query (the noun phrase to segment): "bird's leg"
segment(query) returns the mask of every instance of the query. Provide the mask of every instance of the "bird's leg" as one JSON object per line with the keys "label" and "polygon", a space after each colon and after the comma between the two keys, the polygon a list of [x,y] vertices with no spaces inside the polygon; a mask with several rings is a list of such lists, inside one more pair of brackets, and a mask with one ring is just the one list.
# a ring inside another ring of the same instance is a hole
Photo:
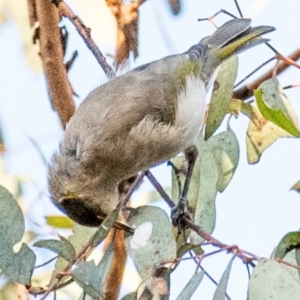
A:
{"label": "bird's leg", "polygon": [[198,156],[198,151],[197,146],[193,145],[188,148],[184,152],[186,159],[188,163],[188,167],[185,181],[184,186],[182,192],[180,196],[179,203],[172,209],[171,216],[173,225],[179,228],[179,232],[180,230],[185,228],[185,225],[183,221],[182,222],[182,217],[186,217],[189,219],[191,219],[190,215],[188,211],[188,202],[187,197],[189,186],[191,179],[195,163]]}
{"label": "bird's leg", "polygon": [[174,174],[175,174],[178,186],[178,194],[181,195],[182,193],[182,186],[180,178],[180,174],[182,171],[175,166],[172,161],[168,161],[167,165],[172,167]]}

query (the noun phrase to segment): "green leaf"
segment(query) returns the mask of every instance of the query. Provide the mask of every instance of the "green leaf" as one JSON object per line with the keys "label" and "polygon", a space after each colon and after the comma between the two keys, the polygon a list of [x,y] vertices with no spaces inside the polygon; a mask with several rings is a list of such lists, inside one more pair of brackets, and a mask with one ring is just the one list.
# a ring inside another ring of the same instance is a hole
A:
{"label": "green leaf", "polygon": [[262,83],[257,90],[254,91],[255,98],[259,109],[263,117],[267,120],[272,122],[292,135],[296,137],[300,137],[300,133],[298,129],[299,125],[294,112],[290,103],[283,90],[279,84],[277,78],[272,78]]}
{"label": "green leaf", "polygon": [[281,240],[278,245],[276,249],[275,256],[275,258],[283,259],[288,252],[292,250],[300,247],[300,231],[295,231],[297,232],[291,232],[285,235]]}
{"label": "green leaf", "polygon": [[72,274],[75,280],[84,290],[87,294],[93,297],[98,297],[103,298],[102,293],[102,287],[104,283],[105,279],[106,278],[101,278],[101,275],[94,261],[89,261],[91,262],[83,262],[78,264],[77,268],[72,271]]}
{"label": "green leaf", "polygon": [[238,63],[238,59],[236,54],[222,64],[219,72],[214,84],[214,88],[209,108],[208,116],[205,131],[205,140],[211,137],[220,125],[223,120],[225,116],[230,110],[230,103],[232,96],[233,88],[237,73]]}
{"label": "green leaf", "polygon": [[204,276],[205,272],[203,271],[200,272],[193,275],[193,276],[184,288],[176,300],[183,300],[190,299],[201,282]]}
{"label": "green leaf", "polygon": [[[207,142],[204,141],[202,136],[200,136],[197,145],[200,154],[197,160],[199,160],[199,165],[195,168],[199,168],[199,177],[194,179],[199,182],[196,184],[194,188],[191,184],[190,188],[191,190],[195,188],[198,192],[194,218],[194,223],[198,225],[205,231],[209,234],[213,232],[215,225],[216,216],[216,212],[215,201],[217,192],[216,187],[218,180],[218,168],[212,152]],[[203,240],[196,232],[192,231],[190,235],[191,239],[191,243],[195,245],[199,245]],[[196,171],[192,179],[197,176],[198,171]],[[190,199],[190,190],[189,191],[188,199]],[[196,190],[192,192],[196,195]]]}
{"label": "green leaf", "polygon": [[63,240],[55,240],[51,239],[47,240],[42,240],[38,241],[32,245],[35,247],[45,248],[56,253],[61,257],[68,261],[68,262],[72,263],[75,261],[76,255],[75,250],[72,244],[66,239],[62,237],[60,238]]}
{"label": "green leaf", "polygon": [[92,247],[95,247],[103,241],[106,237],[113,226],[118,216],[120,209],[120,205],[118,205],[118,207],[111,212],[109,214],[101,224],[95,233],[93,239],[92,243]]}
{"label": "green leaf", "polygon": [[229,183],[232,178],[238,164],[239,158],[239,146],[238,141],[234,133],[230,128],[228,131],[224,132],[212,137],[207,141],[208,145],[211,149],[218,168],[218,180],[216,188],[219,192],[223,192]]}
{"label": "green leaf", "polygon": [[143,206],[138,208],[130,210],[130,214],[127,221],[135,227],[134,235],[126,238],[125,242],[128,253],[134,262],[138,272],[142,279],[146,281],[146,284],[150,290],[153,282],[153,277],[151,277],[158,264],[162,262],[172,262],[176,257],[176,243],[172,231],[172,227],[169,218],[163,210],[157,207],[147,206]]}
{"label": "green leaf", "polygon": [[0,224],[0,239],[1,243],[0,252],[0,268],[6,277],[13,282],[17,282],[25,285],[30,283],[30,281],[34,267],[36,258],[33,252],[26,244],[22,244],[21,249],[16,254],[13,250],[13,246],[21,240],[24,234],[24,218],[22,212],[15,198],[4,187],[0,186],[0,209],[1,213]]}
{"label": "green leaf", "polygon": [[74,226],[74,221],[73,221],[69,218],[65,216],[61,216],[56,215],[52,216],[47,216],[46,219],[46,223],[52,227],[54,228],[65,229],[72,229]]}
{"label": "green leaf", "polygon": [[248,290],[249,300],[281,300],[285,299],[292,300],[299,300],[300,290],[300,285],[299,278],[297,270],[288,266],[271,259],[260,259],[252,274],[249,283],[249,288]]}
{"label": "green leaf", "polygon": [[299,194],[300,192],[300,180],[294,184],[291,188],[291,190],[294,190],[298,192]]}
{"label": "green leaf", "polygon": [[236,256],[233,256],[230,261],[225,270],[218,285],[214,294],[213,300],[224,300],[226,296],[226,293],[229,277],[232,266],[233,261],[235,257]]}
{"label": "green leaf", "polygon": [[256,110],[253,106],[253,113],[256,117],[251,118],[252,122],[250,121],[247,132],[247,156],[249,164],[253,164],[258,162],[263,152],[279,138],[286,137],[300,136],[300,135],[297,117],[289,101],[285,95],[277,80],[278,79],[271,79],[262,83],[259,87],[259,89],[254,92],[255,94],[257,105],[260,111]]}

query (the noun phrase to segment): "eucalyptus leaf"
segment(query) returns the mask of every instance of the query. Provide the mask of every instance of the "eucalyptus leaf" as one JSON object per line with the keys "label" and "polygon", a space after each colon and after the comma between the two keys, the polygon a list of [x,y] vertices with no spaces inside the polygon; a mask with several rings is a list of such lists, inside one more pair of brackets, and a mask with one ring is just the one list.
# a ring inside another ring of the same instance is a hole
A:
{"label": "eucalyptus leaf", "polygon": [[300,136],[299,127],[297,117],[291,104],[277,80],[278,79],[273,78],[262,83],[254,93],[256,102],[259,110],[256,110],[253,106],[253,112],[251,113],[256,115],[256,117],[252,116],[247,132],[247,156],[249,164],[253,164],[258,162],[263,152],[279,138],[286,137]]}
{"label": "eucalyptus leaf", "polygon": [[300,193],[300,180],[296,182],[291,188],[291,190],[295,190],[296,192]]}
{"label": "eucalyptus leaf", "polygon": [[46,240],[42,240],[38,241],[32,245],[35,247],[45,248],[56,253],[61,257],[68,261],[68,262],[72,263],[75,261],[76,255],[75,250],[72,244],[67,240],[63,238],[61,239],[63,240],[52,240],[54,239]]}
{"label": "eucalyptus leaf", "polygon": [[297,270],[286,265],[280,263],[275,260],[271,259],[260,259],[252,274],[249,283],[249,288],[248,290],[249,300],[281,300],[285,299],[292,300],[299,300],[300,290],[300,283]]}
{"label": "eucalyptus leaf", "polygon": [[229,59],[222,63],[221,67],[214,84],[214,88],[211,99],[209,109],[207,121],[205,131],[205,140],[211,137],[220,125],[223,120],[225,116],[230,110],[230,103],[232,96],[234,83],[236,78],[238,66],[238,59],[236,54]]}
{"label": "eucalyptus leaf", "polygon": [[130,210],[130,214],[127,221],[135,227],[134,235],[127,237],[125,240],[127,251],[129,255],[133,260],[138,272],[142,279],[146,281],[147,286],[151,291],[153,280],[156,279],[152,277],[154,271],[161,262],[170,262],[168,265],[176,258],[176,242],[172,232],[172,227],[169,218],[163,210],[157,207],[147,206],[143,206],[138,208]]}
{"label": "eucalyptus leaf", "polygon": [[109,214],[101,224],[98,228],[94,235],[92,242],[92,247],[95,247],[103,241],[106,237],[113,226],[119,214],[120,209],[120,205],[118,205],[118,207],[110,212]]}
{"label": "eucalyptus leaf", "polygon": [[216,187],[218,191],[223,192],[229,183],[232,178],[235,171],[237,167],[239,159],[239,146],[237,138],[232,130],[228,128],[228,130],[212,137],[207,141],[209,147],[210,147],[215,159],[218,169],[218,181]]}
{"label": "eucalyptus leaf", "polygon": [[[198,192],[196,208],[195,207],[194,223],[198,225],[205,231],[209,234],[213,232],[215,225],[216,215],[216,211],[215,202],[217,190],[216,188],[218,180],[218,167],[215,160],[214,156],[207,142],[206,143],[201,135],[198,140],[197,145],[200,154],[202,155],[198,157],[200,163],[199,166],[200,173],[198,187],[195,187]],[[199,245],[203,240],[196,232],[192,231],[190,235],[191,239],[191,243],[195,245]]]}
{"label": "eucalyptus leaf", "polygon": [[103,292],[102,288],[104,284],[105,278],[102,278],[100,273],[94,261],[89,261],[91,262],[83,262],[78,264],[77,268],[72,271],[72,274],[75,280],[83,289],[87,294],[93,297],[98,297],[103,298]]}
{"label": "eucalyptus leaf", "polygon": [[[101,296],[102,300],[104,293],[104,289],[107,277],[113,260],[114,254],[115,249],[113,244],[110,244],[104,255],[98,265],[96,267],[94,261],[80,263],[77,268],[72,271],[75,280],[83,289],[87,294],[93,297],[98,297],[95,295]],[[92,274],[88,274],[89,271]]]}
{"label": "eucalyptus leaf", "polygon": [[180,294],[176,299],[177,300],[183,300],[190,299],[201,282],[203,278],[205,273],[203,269],[202,271],[193,275],[193,276],[184,288]]}
{"label": "eucalyptus leaf", "polygon": [[255,110],[257,123],[254,123],[250,120],[247,131],[246,143],[247,147],[247,155],[248,163],[251,164],[257,163],[260,159],[263,152],[270,146],[279,138],[284,137],[291,137],[291,135],[283,129],[279,127],[274,123],[263,118],[260,112],[257,109]]}
{"label": "eucalyptus leaf", "polygon": [[15,253],[13,250],[13,246],[21,240],[24,234],[24,218],[21,210],[16,200],[6,188],[0,186],[0,209],[1,213],[0,224],[0,239],[1,243],[0,252],[0,268],[5,276],[11,281],[20,283],[25,285],[30,283],[31,278],[35,263],[36,258],[34,253],[27,245],[23,243],[19,252]]}
{"label": "eucalyptus leaf", "polygon": [[283,259],[288,252],[292,250],[300,247],[300,231],[295,231],[297,232],[290,232],[283,237],[279,243],[276,249],[275,256],[275,258]]}
{"label": "eucalyptus leaf", "polygon": [[69,218],[65,216],[53,215],[49,216],[46,216],[46,223],[52,227],[54,228],[65,229],[72,229],[74,226],[74,221],[73,221]]}
{"label": "eucalyptus leaf", "polygon": [[182,257],[188,252],[193,250],[196,254],[196,255],[200,255],[204,254],[204,252],[202,248],[200,246],[191,244],[189,243],[188,243],[181,245],[177,250],[177,256],[178,258]]}
{"label": "eucalyptus leaf", "polygon": [[258,89],[254,91],[256,102],[261,113],[264,118],[272,122],[281,128],[287,131],[291,135],[296,137],[300,137],[299,127],[297,118],[295,113],[290,103],[283,90],[279,84],[277,78],[273,78],[263,82]]}
{"label": "eucalyptus leaf", "polygon": [[0,293],[0,299],[3,300],[29,300],[29,295],[28,291],[25,286],[20,284],[14,283],[8,283],[3,286],[1,286]]}
{"label": "eucalyptus leaf", "polygon": [[214,294],[213,300],[225,300],[227,287],[231,269],[232,268],[232,264],[235,257],[233,256],[227,266],[222,276]]}
{"label": "eucalyptus leaf", "polygon": [[246,103],[245,101],[237,99],[232,99],[230,105],[230,113],[233,115],[237,115],[240,113],[244,114],[246,116],[257,126],[259,126],[259,121],[257,117],[257,115],[256,110],[258,109],[249,103]]}
{"label": "eucalyptus leaf", "polygon": [[[88,227],[79,225],[75,223],[75,224],[72,231],[73,231],[73,235],[68,236],[68,241],[72,244],[74,248],[76,253],[80,251],[89,241],[95,232],[96,232],[97,228]],[[55,265],[55,269],[52,275],[51,282],[56,278],[56,274],[63,270],[67,265],[68,264],[65,260],[65,259],[59,257]]]}

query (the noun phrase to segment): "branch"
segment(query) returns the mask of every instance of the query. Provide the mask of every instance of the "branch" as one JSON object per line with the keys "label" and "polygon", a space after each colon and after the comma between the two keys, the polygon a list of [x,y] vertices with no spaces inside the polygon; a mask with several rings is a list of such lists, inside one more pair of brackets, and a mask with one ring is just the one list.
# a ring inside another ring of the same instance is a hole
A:
{"label": "branch", "polygon": [[143,4],[146,0],[133,1],[126,4],[121,0],[106,0],[107,5],[110,7],[111,11],[116,18],[117,26],[117,44],[115,58],[115,63],[117,67],[126,61],[129,57],[131,50],[134,54],[134,58],[138,56],[138,28],[139,6]]}
{"label": "branch", "polygon": [[[245,100],[252,96],[253,94],[254,89],[255,89],[263,82],[271,78],[272,78],[273,74],[273,68],[272,68],[253,82],[247,85],[245,85],[238,89],[233,92],[233,98],[238,99]],[[278,64],[277,69],[277,75],[284,72],[291,64],[287,61],[291,60],[295,62],[296,61],[300,58],[300,48],[299,48],[287,57],[289,60],[282,61]]]}
{"label": "branch", "polygon": [[53,107],[57,111],[63,127],[65,128],[67,123],[75,111],[75,105],[72,96],[72,89],[67,77],[67,72],[63,60],[63,51],[61,41],[60,29],[58,25],[60,20],[58,12],[54,5],[50,1],[40,0],[36,0],[36,11],[40,29],[39,35],[40,45],[40,51],[50,96]]}
{"label": "branch", "polygon": [[[127,255],[125,247],[125,242],[124,231],[115,229],[114,228],[112,237],[109,241],[109,243],[114,243],[114,254],[110,269],[106,279],[104,295],[104,299],[109,299],[114,300],[118,299],[120,289],[122,281],[123,273],[124,273]],[[108,240],[106,237],[105,244],[105,252],[109,246],[107,242]]]}
{"label": "branch", "polygon": [[86,27],[85,25],[79,17],[75,15],[73,11],[71,9],[64,1],[60,0],[52,0],[52,1],[57,7],[59,11],[62,15],[70,20],[70,21],[75,27],[87,46],[92,52],[98,62],[101,66],[107,77],[110,79],[115,77],[115,72],[107,62],[106,59],[97,46],[93,40],[91,36],[91,32],[90,28]]}

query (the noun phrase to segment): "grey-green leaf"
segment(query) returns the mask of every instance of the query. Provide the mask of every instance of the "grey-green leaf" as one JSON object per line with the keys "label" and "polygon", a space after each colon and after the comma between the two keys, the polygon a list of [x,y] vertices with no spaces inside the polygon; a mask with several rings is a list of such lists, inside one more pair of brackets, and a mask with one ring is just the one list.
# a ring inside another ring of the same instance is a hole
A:
{"label": "grey-green leaf", "polygon": [[[198,225],[205,231],[209,234],[213,232],[215,225],[216,216],[216,212],[215,201],[217,192],[216,187],[218,180],[218,168],[210,147],[208,145],[204,140],[202,136],[200,136],[197,145],[200,154],[202,155],[198,157],[200,163],[199,168],[199,181],[198,186],[195,186],[198,192],[196,208],[195,207],[194,223]],[[191,243],[195,245],[199,245],[203,240],[199,235],[192,231],[190,235],[191,239]]]}
{"label": "grey-green leaf", "polygon": [[285,299],[292,300],[299,300],[300,290],[300,284],[297,270],[286,265],[280,263],[275,260],[271,259],[261,259],[258,263],[253,272],[250,279],[248,292],[249,300],[281,300]]}
{"label": "grey-green leaf", "polygon": [[234,83],[236,78],[238,66],[238,59],[236,55],[235,55],[229,59],[222,64],[219,72],[214,84],[214,88],[211,99],[205,132],[205,140],[209,139],[217,129],[219,127],[225,116],[230,110],[230,103],[232,96]]}
{"label": "grey-green leaf", "polygon": [[20,251],[16,253],[14,252],[12,247],[21,240],[24,233],[24,218],[21,210],[13,196],[4,187],[0,186],[0,209],[1,213],[0,224],[0,239],[1,243],[0,252],[0,268],[2,272],[9,280],[23,284],[29,284],[34,267],[36,258],[33,252],[26,244],[22,244]]}
{"label": "grey-green leaf", "polygon": [[72,244],[67,240],[63,238],[61,239],[63,240],[55,240],[51,239],[47,240],[40,240],[33,244],[33,246],[43,248],[45,248],[58,254],[58,255],[66,260],[71,263],[75,261],[76,255],[75,250]]}
{"label": "grey-green leaf", "polygon": [[137,270],[142,279],[145,280],[147,285],[151,290],[151,276],[155,268],[162,262],[172,262],[176,257],[176,243],[173,235],[172,228],[169,218],[163,210],[157,207],[149,206],[143,206],[138,208],[130,210],[130,214],[127,221],[135,227],[134,235],[126,238],[125,241],[128,253],[135,263]]}
{"label": "grey-green leaf", "polygon": [[[76,252],[80,251],[88,242],[96,231],[98,229],[96,228],[88,227],[79,225],[75,223],[72,231],[73,233],[74,234],[68,237],[68,241],[72,244]],[[57,261],[55,266],[55,270],[52,275],[51,282],[55,279],[56,274],[63,270],[63,268],[65,268],[68,263],[64,259],[59,257]]]}
{"label": "grey-green leaf", "polygon": [[201,282],[203,278],[205,273],[203,269],[202,271],[193,275],[193,276],[184,288],[176,300],[183,300],[190,299]]}
{"label": "grey-green leaf", "polygon": [[105,239],[108,234],[110,230],[113,226],[118,216],[120,210],[120,206],[118,206],[118,207],[109,213],[109,214],[101,224],[95,233],[93,239],[92,243],[92,247],[96,247],[99,244]]}
{"label": "grey-green leaf", "polygon": [[217,185],[216,187],[218,191],[223,192],[229,183],[232,178],[235,171],[237,167],[239,159],[239,146],[238,141],[233,131],[229,127],[228,130],[212,137],[207,141],[209,147],[210,147],[215,159],[218,169],[219,175]]}
{"label": "grey-green leaf", "polygon": [[224,300],[226,296],[227,285],[228,283],[230,273],[232,266],[233,261],[235,257],[232,257],[232,258],[226,268],[216,289],[213,299],[214,300]]}
{"label": "grey-green leaf", "polygon": [[103,281],[105,281],[105,278],[101,278],[101,275],[94,261],[89,261],[91,262],[83,262],[79,264],[78,264],[77,268],[72,271],[73,276],[75,280],[84,290],[87,294],[93,297],[98,297],[102,298],[102,291]]}

